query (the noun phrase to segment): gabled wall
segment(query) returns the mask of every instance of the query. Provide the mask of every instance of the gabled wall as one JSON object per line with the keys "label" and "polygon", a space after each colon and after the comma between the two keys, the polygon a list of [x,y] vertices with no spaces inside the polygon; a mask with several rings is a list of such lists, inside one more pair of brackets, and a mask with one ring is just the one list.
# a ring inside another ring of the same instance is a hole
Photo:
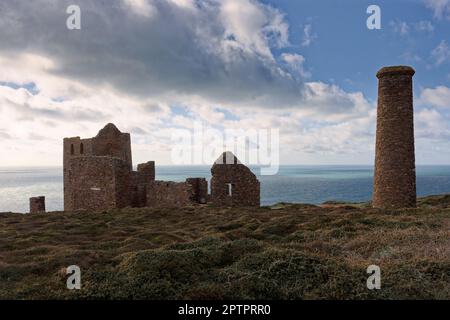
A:
{"label": "gabled wall", "polygon": [[260,184],[256,177],[249,168],[239,162],[239,161],[231,152],[225,152],[219,158],[212,167],[211,171],[212,175],[211,184],[211,199],[214,205],[221,206],[260,206]]}

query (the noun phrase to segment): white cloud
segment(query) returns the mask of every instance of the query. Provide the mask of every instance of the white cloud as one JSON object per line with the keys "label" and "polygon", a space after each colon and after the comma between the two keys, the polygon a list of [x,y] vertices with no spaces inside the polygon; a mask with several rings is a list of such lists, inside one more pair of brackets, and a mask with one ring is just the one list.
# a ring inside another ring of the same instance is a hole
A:
{"label": "white cloud", "polygon": [[[68,136],[92,137],[107,122],[115,122],[121,130],[132,133],[134,163],[150,160],[169,164],[172,128],[191,126],[194,120],[201,120],[217,128],[281,128],[283,162],[298,163],[304,160],[310,163],[331,162],[336,159],[351,163],[356,158],[371,161],[374,138],[375,106],[360,92],[346,92],[337,86],[318,81],[306,82],[310,76],[304,56],[299,53],[275,53],[289,46],[289,27],[282,12],[253,0],[147,0],[112,0],[107,6],[98,1],[80,0],[84,27],[78,33],[66,30],[61,13],[70,0],[54,2],[44,0],[0,2],[0,11],[5,14],[0,21],[0,137],[5,157],[0,158],[0,165],[29,165],[62,164],[61,148],[62,138]],[[304,31],[312,42],[317,36],[305,26]],[[333,155],[322,160],[313,155]]]}
{"label": "white cloud", "polygon": [[321,82],[310,82],[306,84],[305,96],[301,103],[305,106],[302,110],[297,111],[299,114],[308,116],[316,119],[320,119],[324,122],[338,122],[360,117],[368,114],[373,106],[366,100],[361,92],[348,93],[335,85],[331,85]]}
{"label": "white cloud", "polygon": [[434,26],[431,22],[426,20],[422,20],[417,22],[412,22],[410,23],[403,21],[400,20],[390,21],[390,25],[395,33],[397,33],[403,36],[409,35],[412,30],[413,30],[417,32],[424,32],[429,33],[434,31]]}
{"label": "white cloud", "polygon": [[301,76],[301,78],[307,78],[311,76],[310,72],[305,71],[304,65],[305,63],[305,59],[302,55],[296,54],[282,53],[281,58],[287,65],[290,70],[297,74]]}
{"label": "white cloud", "polygon": [[418,109],[415,114],[415,128],[416,144],[418,152],[418,159],[423,163],[432,163],[437,161],[443,163],[447,163],[450,156],[450,96],[450,88],[443,86],[439,86],[434,88],[426,88],[421,91],[419,98],[416,104]]}
{"label": "white cloud", "polygon": [[446,108],[450,109],[450,88],[443,86],[439,86],[434,88],[427,88],[423,89],[420,95],[420,103],[424,105],[429,106],[440,108]]}
{"label": "white cloud", "polygon": [[312,25],[310,24],[306,24],[303,29],[303,34],[302,45],[303,47],[307,47],[311,45],[317,38],[317,36],[314,32],[313,34]]}
{"label": "white cloud", "polygon": [[[305,154],[336,154],[360,152],[361,148],[366,149],[371,137],[365,133],[368,129],[367,121],[361,124],[373,108],[360,93],[347,93],[336,86],[332,86],[322,83],[306,83],[307,93],[299,103],[300,108],[277,109],[255,108],[234,108],[230,105],[214,105],[200,96],[166,100],[136,97],[127,95],[109,86],[89,86],[77,81],[49,73],[44,64],[35,63],[43,60],[37,56],[25,55],[10,61],[1,78],[5,80],[17,79],[7,76],[13,69],[26,80],[22,85],[30,81],[35,82],[39,90],[35,94],[24,88],[12,88],[7,85],[0,85],[0,121],[2,146],[9,156],[1,159],[1,165],[29,165],[29,161],[33,158],[33,164],[48,165],[61,164],[61,138],[69,136],[91,137],[107,122],[115,122],[121,130],[132,132],[133,154],[135,163],[153,159],[160,163],[170,163],[171,135],[175,127],[192,128],[193,120],[200,120],[219,128],[280,128],[282,132],[282,151],[296,149],[295,153],[288,153],[282,161],[295,161]],[[187,114],[177,114],[171,111],[170,105],[182,105]],[[284,57],[295,64],[303,62],[300,56],[293,55]],[[63,96],[58,101],[53,96]],[[224,112],[234,116],[229,119]],[[339,121],[344,121],[346,125],[341,125]],[[327,144],[332,140],[332,148]],[[360,138],[352,139],[355,134]],[[47,65],[54,65],[50,60]],[[37,147],[36,138],[40,139]],[[365,144],[358,140],[362,138]]]}
{"label": "white cloud", "polygon": [[195,0],[168,0],[174,3],[179,6],[190,9],[195,9]]}
{"label": "white cloud", "polygon": [[[267,106],[276,101],[279,107],[291,106],[300,98],[302,90],[302,80],[291,77],[278,63],[272,52],[273,48],[282,48],[288,45],[288,25],[282,13],[271,7],[252,0],[203,0],[192,2],[188,1],[144,0],[110,0],[107,5],[97,1],[79,0],[82,9],[83,29],[76,33],[67,30],[61,18],[61,10],[69,1],[61,0],[56,3],[43,0],[20,2],[9,0],[0,2],[0,11],[6,15],[0,20],[0,53],[14,55],[24,51],[44,57],[54,63],[53,73],[94,86],[100,84],[109,85],[126,93],[142,97],[176,95],[199,95],[215,103],[227,102],[243,106]],[[144,19],[137,19],[136,14],[142,15]]]}
{"label": "white cloud", "polygon": [[[226,39],[233,39],[233,45],[238,45],[242,50],[255,53],[265,58],[273,59],[270,47],[270,41],[273,41],[279,47],[285,47],[288,43],[288,26],[284,20],[280,12],[270,7],[264,6],[254,1],[230,0],[225,0],[221,2],[219,10],[219,15],[223,24],[221,25],[225,30],[223,37]],[[225,46],[231,43],[225,42]]]}
{"label": "white cloud", "polygon": [[439,19],[445,18],[450,19],[450,0],[425,0],[426,6],[431,9],[432,9],[435,17]]}
{"label": "white cloud", "polygon": [[429,21],[423,20],[415,24],[415,29],[419,31],[428,32],[433,32],[435,28],[434,29],[434,25]]}
{"label": "white cloud", "polygon": [[434,140],[443,141],[441,140],[448,141],[450,138],[450,123],[448,118],[447,118],[437,110],[433,109],[426,108],[417,112],[415,116],[415,135],[417,139],[422,140],[426,140],[430,139]]}
{"label": "white cloud", "polygon": [[148,0],[123,0],[124,4],[134,12],[135,14],[140,15],[147,17],[151,17],[157,14],[156,10]]}
{"label": "white cloud", "polygon": [[410,27],[408,23],[403,21],[391,21],[390,24],[393,29],[394,32],[404,36],[408,34],[410,30]]}
{"label": "white cloud", "polygon": [[[207,103],[237,108],[301,108],[305,87],[303,77],[309,76],[300,54],[275,57],[272,51],[289,45],[288,33],[289,27],[280,11],[253,0],[203,0],[199,1],[127,0],[111,0],[111,5],[106,6],[99,2],[80,1],[83,11],[83,29],[76,33],[68,31],[60,21],[59,7],[63,7],[68,1],[59,1],[59,6],[44,0],[29,2],[4,1],[0,3],[0,11],[9,13],[0,22],[0,28],[6,32],[0,33],[0,55],[6,64],[16,56],[29,54],[51,63],[47,68],[47,77],[36,78],[36,74],[27,69],[28,82],[34,81],[37,87],[47,95],[58,98],[67,94],[60,91],[64,88],[82,96],[79,83],[89,87],[106,88],[142,99],[152,99],[168,104],[174,101],[189,101],[200,96]],[[143,11],[150,5],[153,11],[150,19],[136,19],[134,10]],[[24,75],[16,73],[12,70],[4,81],[23,82]],[[41,22],[37,27],[32,25],[37,18]]]}
{"label": "white cloud", "polygon": [[442,40],[437,47],[432,50],[431,55],[435,62],[435,65],[439,66],[445,63],[450,62],[450,48],[446,41]]}
{"label": "white cloud", "polygon": [[414,53],[410,51],[407,51],[401,55],[400,58],[404,60],[409,63],[416,63],[422,61],[422,59],[419,55]]}

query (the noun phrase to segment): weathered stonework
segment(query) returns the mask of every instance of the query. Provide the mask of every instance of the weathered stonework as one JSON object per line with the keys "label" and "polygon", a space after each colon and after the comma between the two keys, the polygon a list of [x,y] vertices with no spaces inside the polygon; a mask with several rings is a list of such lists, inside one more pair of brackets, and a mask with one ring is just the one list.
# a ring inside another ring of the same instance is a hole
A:
{"label": "weathered stonework", "polygon": [[122,133],[112,124],[107,124],[96,137],[90,139],[70,138],[64,139],[64,207],[66,211],[83,210],[103,210],[127,207],[179,207],[197,203],[206,203],[207,199],[208,185],[206,179],[198,178],[191,178],[182,183],[155,181],[155,162],[151,161],[137,166],[137,171],[132,170],[130,134]]}
{"label": "weathered stonework", "polygon": [[30,201],[30,213],[44,213],[46,212],[45,201],[45,197],[43,196],[39,196],[41,197],[33,197],[29,199]]}
{"label": "weathered stonework", "polygon": [[249,168],[239,162],[239,160],[230,152],[224,152],[215,162],[211,170],[212,175],[211,184],[211,199],[214,205],[221,206],[260,206],[260,184],[256,177]]}
{"label": "weathered stonework", "polygon": [[138,165],[138,171],[132,171],[131,143],[129,134],[120,132],[113,124],[107,124],[94,138],[84,139],[77,137],[64,139],[64,207],[65,211],[82,210],[102,210],[114,208],[121,208],[129,206],[136,207],[144,207],[147,203],[146,197],[148,185],[155,179],[155,165],[153,161]]}
{"label": "weathered stonework", "polygon": [[373,206],[379,208],[407,208],[416,206],[416,185],[414,139],[413,104],[413,83],[412,78],[415,72],[411,67],[400,66],[383,68],[376,74],[379,80],[378,93],[375,172],[374,177],[374,185]]}
{"label": "weathered stonework", "polygon": [[129,185],[130,203],[129,205],[133,207],[147,207],[147,191],[150,186],[150,182],[155,180],[155,161],[150,161],[143,164],[139,164],[137,167],[137,172],[135,171],[131,172]]}
{"label": "weathered stonework", "polygon": [[155,162],[153,161],[149,161],[149,162],[137,165],[137,172],[139,173],[139,177],[143,180],[141,181],[144,182],[150,180],[152,181],[155,180]]}
{"label": "weathered stonework", "polygon": [[189,178],[185,181],[192,186],[192,196],[191,200],[198,203],[203,204],[207,203],[208,197],[208,183],[206,179],[204,178]]}
{"label": "weathered stonework", "polygon": [[[122,184],[126,179],[126,171],[131,172],[132,168],[131,143],[129,134],[120,132],[114,124],[107,124],[94,138],[86,139],[80,139],[80,137],[68,138],[64,139],[63,161],[64,169],[64,209],[68,211],[84,209],[92,209],[92,210],[126,206],[131,202],[122,195],[119,196],[120,189],[126,187]],[[116,190],[111,194],[108,193],[113,190]],[[103,164],[107,167],[102,168]],[[82,199],[87,196],[86,200]],[[118,176],[115,176],[116,171]]]}
{"label": "weathered stonework", "polygon": [[190,184],[182,182],[178,183],[177,182],[163,181],[154,181],[151,186],[147,191],[147,207],[169,208],[176,207],[182,207],[194,204],[194,202],[191,200],[194,192],[193,188]]}
{"label": "weathered stonework", "polygon": [[177,182],[155,181],[155,163],[152,161],[137,165],[137,171],[132,171],[132,164],[130,135],[119,131],[113,124],[108,124],[100,131],[96,137],[90,139],[70,138],[64,138],[64,207],[65,211],[86,210],[103,210],[127,207],[181,207],[196,204],[206,204],[211,198],[214,204],[221,206],[260,206],[260,186],[259,182],[249,168],[238,162],[237,158],[231,153],[224,153],[212,167],[212,194],[208,195],[208,181],[204,178],[189,178],[184,182]]}
{"label": "weathered stonework", "polygon": [[69,160],[65,180],[66,189],[65,196],[65,204],[71,205],[64,210],[103,210],[115,208],[121,208],[130,205],[127,192],[130,170],[129,172],[128,164],[120,159],[105,156],[75,157]]}

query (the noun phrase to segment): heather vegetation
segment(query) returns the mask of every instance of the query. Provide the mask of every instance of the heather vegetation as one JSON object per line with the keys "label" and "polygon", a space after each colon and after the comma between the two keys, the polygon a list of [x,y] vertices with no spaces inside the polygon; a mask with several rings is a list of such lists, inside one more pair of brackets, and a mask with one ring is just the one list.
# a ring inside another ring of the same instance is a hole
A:
{"label": "heather vegetation", "polygon": [[[59,212],[29,215],[13,214],[0,214],[0,299],[285,299],[450,299],[450,195],[421,198],[418,209],[392,211],[373,209],[367,204],[349,204],[330,202],[319,206],[295,204],[279,204],[271,207],[253,208],[218,208],[210,206],[195,206],[182,209],[139,209],[131,208],[101,212]],[[371,291],[366,288],[366,268],[372,264],[380,265],[382,274],[382,290]],[[73,291],[67,290],[65,268],[74,264],[81,267],[82,289]]]}

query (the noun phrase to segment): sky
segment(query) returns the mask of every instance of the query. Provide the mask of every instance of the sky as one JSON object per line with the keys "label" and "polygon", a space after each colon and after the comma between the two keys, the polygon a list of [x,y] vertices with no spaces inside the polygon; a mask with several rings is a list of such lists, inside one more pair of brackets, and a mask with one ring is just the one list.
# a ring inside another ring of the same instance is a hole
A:
{"label": "sky", "polygon": [[[62,138],[75,136],[92,137],[107,123],[114,122],[121,131],[131,133],[134,164],[153,160],[162,165],[173,164],[173,132],[178,129],[192,130],[194,122],[222,131],[229,129],[279,130],[280,164],[374,164],[377,85],[376,72],[385,65],[411,65],[415,68],[414,91],[416,158],[417,164],[450,164],[450,0],[388,0],[384,1],[346,0],[112,0],[104,1],[74,0],[1,0],[0,5],[0,166],[62,166]],[[378,5],[381,11],[381,29],[369,30],[366,25],[368,5]],[[69,30],[65,22],[70,15],[65,12],[69,5],[79,5],[81,29]]]}

